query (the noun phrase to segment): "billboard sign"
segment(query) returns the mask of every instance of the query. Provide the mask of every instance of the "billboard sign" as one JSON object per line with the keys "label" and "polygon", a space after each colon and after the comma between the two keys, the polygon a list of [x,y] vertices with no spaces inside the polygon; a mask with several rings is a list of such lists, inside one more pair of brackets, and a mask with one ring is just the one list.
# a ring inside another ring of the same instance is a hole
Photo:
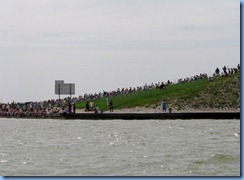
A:
{"label": "billboard sign", "polygon": [[55,94],[58,95],[74,95],[75,93],[75,84],[73,83],[64,83],[64,81],[55,81]]}

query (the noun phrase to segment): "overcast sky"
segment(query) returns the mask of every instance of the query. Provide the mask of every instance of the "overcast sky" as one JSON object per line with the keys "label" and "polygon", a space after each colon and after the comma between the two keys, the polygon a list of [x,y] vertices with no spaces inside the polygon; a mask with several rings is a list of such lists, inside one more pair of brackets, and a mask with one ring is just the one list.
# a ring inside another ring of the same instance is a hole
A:
{"label": "overcast sky", "polygon": [[63,80],[67,83],[76,83],[76,97],[85,93],[97,93],[104,90],[109,91],[124,87],[133,87],[170,80],[174,82],[179,78],[189,77],[196,74],[205,73],[212,74],[216,67],[222,68],[225,64],[229,67],[236,67],[240,60],[240,1],[236,0],[35,0],[0,0],[0,80],[1,84],[0,93],[0,102],[13,102],[38,101],[59,98],[55,95],[54,86],[55,80]]}

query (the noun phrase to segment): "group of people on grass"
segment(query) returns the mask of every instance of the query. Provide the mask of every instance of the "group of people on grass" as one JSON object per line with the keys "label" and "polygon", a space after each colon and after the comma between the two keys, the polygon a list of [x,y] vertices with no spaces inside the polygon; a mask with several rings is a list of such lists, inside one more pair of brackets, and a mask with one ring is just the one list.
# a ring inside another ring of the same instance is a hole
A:
{"label": "group of people on grass", "polygon": [[[84,96],[79,96],[78,101],[78,102],[91,100],[95,100],[102,97],[108,98],[123,94],[134,93],[132,92],[137,92],[150,89],[162,89],[167,86],[170,85],[175,84],[171,81],[169,80],[165,82],[161,82],[148,84],[147,83],[141,86],[133,87],[129,87],[117,88],[117,90],[109,91],[104,91],[99,93],[91,94],[84,94]],[[225,66],[222,68],[223,72],[219,72],[221,71],[217,68],[214,73],[210,78],[207,74],[208,73],[200,73],[200,74],[189,77],[183,78],[179,78],[176,83],[183,83],[195,81],[201,79],[205,79],[209,78],[211,79],[217,76],[225,76],[229,74],[233,74],[239,71],[240,69],[240,64],[238,64],[236,68],[230,68],[226,66]]]}
{"label": "group of people on grass", "polygon": [[223,70],[221,73],[218,67],[216,69],[213,75],[214,77],[219,76],[229,76],[227,75],[238,73],[236,72],[240,71],[240,63],[239,65],[238,63],[237,68],[228,68],[225,66],[221,69]]}
{"label": "group of people on grass", "polygon": [[[87,112],[91,112],[91,111],[95,113],[96,114],[101,113],[102,114],[103,113],[103,109],[99,109],[98,105],[95,105],[95,107],[92,105],[95,104],[91,101],[87,101],[86,104],[85,112],[86,111]],[[113,112],[113,107],[114,109],[113,105],[113,101],[111,100],[109,104],[106,105],[109,105],[110,112]]]}

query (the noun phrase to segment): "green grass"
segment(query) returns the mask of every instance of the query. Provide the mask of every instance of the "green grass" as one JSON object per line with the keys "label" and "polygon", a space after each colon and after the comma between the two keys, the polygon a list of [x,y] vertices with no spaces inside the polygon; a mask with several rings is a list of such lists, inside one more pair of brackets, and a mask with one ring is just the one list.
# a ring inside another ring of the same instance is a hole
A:
{"label": "green grass", "polygon": [[[187,105],[193,108],[204,107],[204,106],[213,108],[215,107],[219,108],[223,108],[226,104],[230,106],[236,107],[240,106],[240,102],[238,102],[238,98],[240,98],[240,73],[238,72],[237,74],[231,75],[227,77],[219,77],[210,82],[206,79],[199,80],[187,83],[183,83],[171,85],[167,86],[164,90],[157,89],[151,90],[144,90],[139,92],[135,92],[127,94],[119,95],[109,98],[109,101],[113,99],[114,108],[116,109],[129,108],[137,106],[156,106],[160,104],[162,100],[166,100],[167,102],[171,104],[178,109],[180,109]],[[105,98],[101,98],[94,101],[94,106],[98,105],[100,109],[106,110],[110,109],[108,108]],[[77,108],[85,108],[86,102],[76,103]],[[223,97],[229,98],[222,102]]]}

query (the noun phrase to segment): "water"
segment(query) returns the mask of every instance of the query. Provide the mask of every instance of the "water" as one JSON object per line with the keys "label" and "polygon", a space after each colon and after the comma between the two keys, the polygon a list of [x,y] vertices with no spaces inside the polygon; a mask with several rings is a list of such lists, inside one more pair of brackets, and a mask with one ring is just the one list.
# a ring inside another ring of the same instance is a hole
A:
{"label": "water", "polygon": [[1,118],[0,123],[0,175],[3,176],[240,176],[240,120],[130,120],[66,120],[32,119],[7,119]]}

